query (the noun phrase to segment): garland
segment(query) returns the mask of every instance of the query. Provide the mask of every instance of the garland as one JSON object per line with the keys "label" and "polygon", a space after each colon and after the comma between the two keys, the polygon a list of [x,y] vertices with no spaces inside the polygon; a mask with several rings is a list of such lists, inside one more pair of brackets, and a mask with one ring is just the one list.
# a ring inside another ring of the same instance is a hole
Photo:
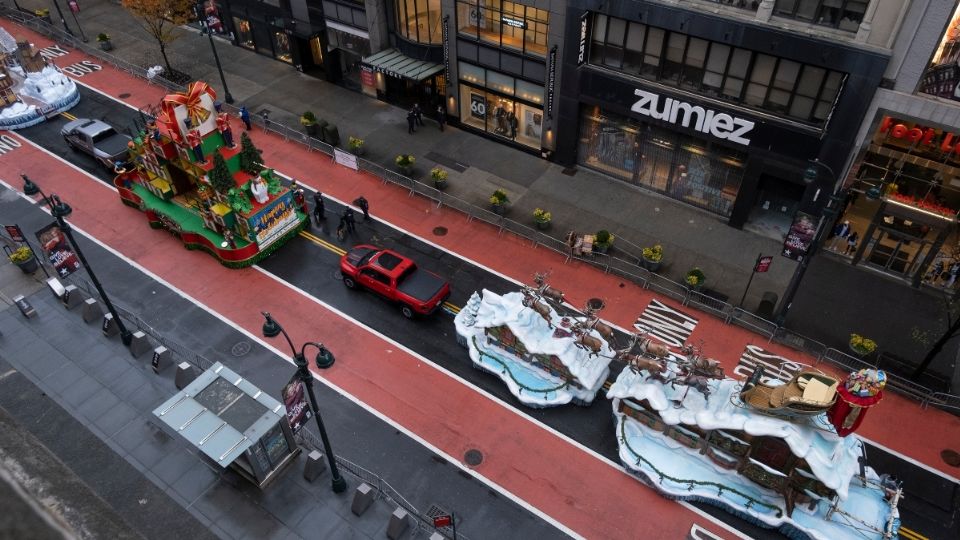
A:
{"label": "garland", "polygon": [[495,357],[482,351],[477,344],[476,336],[471,337],[475,349],[477,350],[481,357],[486,357],[503,367],[505,371],[510,377],[516,385],[523,389],[533,392],[542,393],[547,393],[559,390],[569,386],[569,380],[556,387],[544,389],[541,389],[529,387],[517,380],[506,363]]}

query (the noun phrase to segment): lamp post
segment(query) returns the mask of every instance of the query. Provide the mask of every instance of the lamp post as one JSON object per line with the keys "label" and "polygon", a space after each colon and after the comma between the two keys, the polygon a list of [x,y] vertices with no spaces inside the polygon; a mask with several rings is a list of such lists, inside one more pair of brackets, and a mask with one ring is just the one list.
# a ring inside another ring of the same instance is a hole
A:
{"label": "lamp post", "polygon": [[24,180],[24,193],[30,196],[40,193],[49,206],[52,215],[57,220],[58,226],[72,246],[80,262],[87,272],[92,282],[117,325],[124,345],[129,346],[132,340],[132,333],[127,329],[86,259],[80,247],[72,235],[72,228],[64,219],[73,212],[71,207],[54,194],[48,197],[43,194],[39,187],[25,175],[21,175]]}
{"label": "lamp post", "polygon": [[58,0],[53,0],[53,3],[58,14],[60,18],[66,32],[71,36],[76,37],[72,31],[67,24],[59,4]]}
{"label": "lamp post", "polygon": [[272,317],[269,312],[261,312],[265,319],[262,329],[264,336],[270,338],[283,334],[291,348],[297,368],[297,375],[306,387],[312,410],[318,426],[327,459],[330,465],[332,476],[332,490],[336,493],[344,492],[347,486],[345,479],[341,476],[322,420],[313,389],[313,378],[308,368],[308,364],[304,354],[307,347],[312,346],[318,349],[315,361],[318,368],[325,369],[333,365],[335,359],[333,355],[323,344],[316,342],[305,342],[298,353],[289,336],[285,331]]}
{"label": "lamp post", "polygon": [[224,101],[229,104],[233,104],[234,100],[228,89],[227,85],[218,54],[212,35],[212,31],[206,21],[202,7],[198,7],[197,14],[203,32],[207,34],[221,81],[224,89]]}
{"label": "lamp post", "polygon": [[835,187],[823,211],[821,219],[807,253],[799,263],[785,291],[776,320],[777,324],[782,326],[811,259],[816,253],[822,242],[826,231],[831,231],[843,199],[842,194],[843,190],[841,185],[837,184],[837,177],[832,168],[817,159],[809,161],[810,165],[804,172],[803,179],[808,184],[813,183],[819,175],[816,166],[821,166],[829,172]]}

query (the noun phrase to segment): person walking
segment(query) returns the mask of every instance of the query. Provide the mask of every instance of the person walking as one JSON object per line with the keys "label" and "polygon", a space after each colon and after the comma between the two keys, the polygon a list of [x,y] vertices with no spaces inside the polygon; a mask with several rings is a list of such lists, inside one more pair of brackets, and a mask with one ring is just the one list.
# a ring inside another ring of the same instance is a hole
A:
{"label": "person walking", "polygon": [[345,218],[341,217],[340,221],[336,229],[336,236],[339,241],[343,242],[346,237],[346,222]]}
{"label": "person walking", "polygon": [[445,109],[442,105],[438,105],[437,110],[437,117],[440,131],[443,132],[444,130],[444,126],[446,122],[446,114]]}
{"label": "person walking", "polygon": [[847,246],[844,252],[844,255],[853,255],[857,247],[858,239],[858,234],[855,230],[847,236]]}
{"label": "person walking", "polygon": [[353,210],[348,207],[344,210],[343,217],[346,224],[347,232],[352,235],[356,232],[355,225],[355,219]]}
{"label": "person walking", "polygon": [[416,120],[416,115],[413,109],[408,112],[407,116],[408,130],[408,134],[413,134],[416,130],[415,124]]}
{"label": "person walking", "polygon": [[422,120],[422,111],[418,103],[414,103],[412,111],[413,110],[415,117],[416,125],[421,126],[423,125]]}
{"label": "person walking", "polygon": [[949,270],[949,277],[945,285],[946,288],[952,288],[960,274],[960,263],[954,262],[951,266]]}
{"label": "person walking", "polygon": [[239,116],[244,124],[247,131],[251,130],[252,128],[251,120],[249,112],[244,104],[240,109]]}
{"label": "person walking", "polygon": [[833,232],[833,236],[829,248],[832,251],[837,251],[837,245],[843,243],[841,242],[846,241],[851,232],[851,227],[849,221],[846,220],[836,225]]}
{"label": "person walking", "polygon": [[314,211],[314,218],[318,227],[325,219],[325,209],[323,197],[321,192],[317,191],[313,196],[315,204]]}
{"label": "person walking", "polygon": [[370,218],[369,213],[369,204],[365,197],[361,196],[355,200],[354,203],[356,205],[360,208],[363,213],[364,217],[364,222],[368,222]]}

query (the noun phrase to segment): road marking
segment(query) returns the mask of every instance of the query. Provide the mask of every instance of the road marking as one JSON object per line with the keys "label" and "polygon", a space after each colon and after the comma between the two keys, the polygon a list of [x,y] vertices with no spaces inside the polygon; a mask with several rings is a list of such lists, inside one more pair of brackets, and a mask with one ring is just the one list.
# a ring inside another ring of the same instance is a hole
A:
{"label": "road marking", "polygon": [[17,373],[17,369],[11,369],[6,372],[2,374],[0,374],[0,380],[4,380],[5,379],[11,375]]}
{"label": "road marking", "polygon": [[899,529],[899,535],[909,540],[928,540],[926,537],[912,530],[901,525]]}
{"label": "road marking", "polygon": [[60,115],[66,118],[71,121],[75,120],[78,118],[77,117],[68,112],[61,112]]}
{"label": "road marking", "polygon": [[300,236],[342,257],[346,252],[344,249],[318,237],[305,230],[300,232]]}

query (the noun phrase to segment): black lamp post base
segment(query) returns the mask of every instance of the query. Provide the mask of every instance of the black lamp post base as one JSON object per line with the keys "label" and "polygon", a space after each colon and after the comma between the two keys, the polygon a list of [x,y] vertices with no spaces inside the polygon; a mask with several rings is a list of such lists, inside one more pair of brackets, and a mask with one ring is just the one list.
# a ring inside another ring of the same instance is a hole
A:
{"label": "black lamp post base", "polygon": [[336,493],[340,493],[344,492],[347,488],[347,484],[345,480],[342,476],[337,476],[339,477],[334,478],[332,482],[332,490]]}

